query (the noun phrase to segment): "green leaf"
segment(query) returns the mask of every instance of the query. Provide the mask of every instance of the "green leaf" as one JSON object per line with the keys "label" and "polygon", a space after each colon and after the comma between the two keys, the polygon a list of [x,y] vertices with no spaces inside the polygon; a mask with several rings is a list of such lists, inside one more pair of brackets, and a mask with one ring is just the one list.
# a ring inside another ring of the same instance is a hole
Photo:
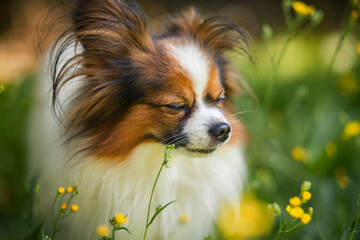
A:
{"label": "green leaf", "polygon": [[352,222],[350,225],[349,230],[348,228],[349,232],[354,232],[358,221],[359,217],[356,217]]}
{"label": "green leaf", "polygon": [[42,223],[34,229],[30,235],[25,239],[27,240],[35,240],[44,239],[44,222]]}
{"label": "green leaf", "polygon": [[176,200],[172,201],[163,206],[159,205],[156,209],[156,211],[150,221],[148,225],[148,226],[152,224],[152,223],[160,212],[166,208],[166,207],[175,202],[175,201]]}
{"label": "green leaf", "polygon": [[130,231],[125,227],[117,226],[113,227],[116,229],[114,230],[125,230],[126,231],[131,235]]}

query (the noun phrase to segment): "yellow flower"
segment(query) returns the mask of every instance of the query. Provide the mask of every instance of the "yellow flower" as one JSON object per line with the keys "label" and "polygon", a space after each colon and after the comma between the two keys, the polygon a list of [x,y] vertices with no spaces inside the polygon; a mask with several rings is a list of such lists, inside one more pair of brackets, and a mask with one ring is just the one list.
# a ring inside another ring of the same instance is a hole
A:
{"label": "yellow flower", "polygon": [[290,210],[290,215],[295,218],[301,218],[303,216],[304,212],[304,210],[300,207],[295,207]]}
{"label": "yellow flower", "polygon": [[345,127],[343,132],[344,136],[345,137],[349,138],[354,137],[360,134],[360,122],[354,121],[350,121],[352,122],[348,122]]}
{"label": "yellow flower", "polygon": [[312,219],[310,214],[306,213],[304,214],[303,214],[301,218],[301,222],[304,224],[308,224],[311,220]]}
{"label": "yellow flower", "polygon": [[230,240],[234,240],[252,238],[266,235],[270,230],[272,226],[273,222],[273,215],[269,211],[266,204],[258,200],[254,197],[250,196],[245,196],[239,203],[235,203],[226,205],[220,210],[219,214],[218,223],[219,229],[225,237]]}
{"label": "yellow flower", "polygon": [[296,146],[292,151],[292,158],[297,161],[305,161],[307,157],[307,153],[305,149],[304,148],[300,146]]}
{"label": "yellow flower", "polygon": [[309,191],[305,191],[302,196],[302,198],[304,201],[308,201],[311,197],[311,193]]}
{"label": "yellow flower", "polygon": [[63,194],[65,190],[64,187],[59,187],[57,191],[58,194]]}
{"label": "yellow flower", "polygon": [[296,12],[302,15],[310,15],[314,13],[315,12],[315,8],[312,6],[306,4],[300,1],[293,1],[292,3],[292,7],[295,11]]}
{"label": "yellow flower", "polygon": [[121,213],[117,213],[114,218],[115,223],[118,225],[122,225],[126,223],[127,221],[127,217],[125,216]]}
{"label": "yellow flower", "polygon": [[299,197],[295,196],[295,197],[289,199],[289,202],[291,206],[295,207],[300,205],[301,203],[301,199]]}
{"label": "yellow flower", "polygon": [[329,157],[334,156],[336,154],[337,150],[336,144],[334,142],[330,142],[326,144],[325,149],[326,155]]}
{"label": "yellow flower", "polygon": [[337,179],[338,180],[337,182],[340,188],[344,189],[348,187],[350,183],[350,179],[346,176],[343,176]]}
{"label": "yellow flower", "polygon": [[72,204],[71,209],[72,212],[74,212],[78,211],[79,207],[77,204]]}
{"label": "yellow flower", "polygon": [[109,235],[110,231],[109,227],[107,225],[101,224],[99,226],[98,224],[96,231],[98,235],[102,237],[107,236]]}
{"label": "yellow flower", "polygon": [[182,213],[179,217],[179,222],[184,224],[189,222],[190,220],[190,215],[187,213]]}
{"label": "yellow flower", "polygon": [[61,209],[62,211],[66,210],[67,206],[67,203],[62,203],[61,205]]}
{"label": "yellow flower", "polygon": [[287,205],[286,210],[289,214],[292,208],[290,205]]}
{"label": "yellow flower", "polygon": [[342,166],[338,166],[335,171],[335,175],[337,180],[337,182],[340,188],[344,189],[347,188],[350,183],[350,181],[348,177],[346,175],[346,171],[345,167],[341,165]]}
{"label": "yellow flower", "polygon": [[72,186],[68,186],[66,190],[67,193],[69,193],[73,192],[73,187]]}
{"label": "yellow flower", "polygon": [[352,9],[351,14],[350,16],[351,20],[355,21],[359,18],[359,14],[357,10],[353,10]]}
{"label": "yellow flower", "polygon": [[357,50],[359,56],[360,54],[360,43],[357,43]]}
{"label": "yellow flower", "polygon": [[[346,97],[351,96],[358,93],[360,90],[360,84],[358,80],[356,78],[354,74],[355,73],[350,72],[339,77],[338,82],[339,90],[342,95]],[[360,52],[360,49],[357,50],[359,50]],[[359,47],[360,48],[360,44]]]}

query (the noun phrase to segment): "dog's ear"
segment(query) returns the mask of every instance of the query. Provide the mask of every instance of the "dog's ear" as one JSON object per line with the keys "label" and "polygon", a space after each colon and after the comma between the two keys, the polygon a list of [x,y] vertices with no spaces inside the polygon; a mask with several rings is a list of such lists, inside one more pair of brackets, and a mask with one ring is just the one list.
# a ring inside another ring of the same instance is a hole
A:
{"label": "dog's ear", "polygon": [[133,50],[148,51],[154,48],[151,38],[148,32],[146,16],[140,6],[133,1],[131,5],[119,0],[77,0],[74,8],[72,12],[73,30],[76,37],[81,43],[85,51],[84,58],[91,58],[106,62],[114,57],[124,54],[129,54]]}
{"label": "dog's ear", "polygon": [[251,57],[251,46],[250,39],[246,32],[225,18],[211,13],[201,14],[196,11],[194,7],[191,8],[170,19],[170,22],[167,27],[167,31],[165,35],[186,35],[194,39],[204,46],[210,49],[214,53],[220,55],[227,51],[237,50],[245,54],[249,57]]}

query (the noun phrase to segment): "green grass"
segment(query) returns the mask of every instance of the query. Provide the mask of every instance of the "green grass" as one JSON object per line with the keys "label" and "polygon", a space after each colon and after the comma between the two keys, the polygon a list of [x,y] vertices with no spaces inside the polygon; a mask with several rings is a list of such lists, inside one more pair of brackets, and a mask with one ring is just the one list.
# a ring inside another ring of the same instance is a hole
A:
{"label": "green grass", "polygon": [[[347,96],[342,95],[339,83],[339,75],[326,73],[326,66],[324,62],[318,61],[320,52],[316,47],[320,47],[320,39],[307,39],[310,45],[302,41],[303,46],[316,46],[302,54],[309,61],[308,68],[303,69],[303,74],[292,75],[286,73],[286,67],[291,71],[298,66],[289,64],[289,60],[284,62],[285,67],[279,75],[291,77],[277,77],[272,90],[273,101],[270,107],[265,108],[266,102],[265,92],[267,78],[254,78],[254,73],[248,73],[247,77],[260,100],[260,106],[247,98],[242,98],[238,100],[239,111],[250,111],[242,115],[250,134],[250,141],[247,156],[250,174],[249,191],[256,193],[259,198],[267,202],[278,202],[285,207],[289,198],[297,194],[299,186],[304,179],[313,182],[311,205],[314,209],[314,214],[312,222],[306,226],[284,236],[279,239],[338,239],[344,227],[357,208],[356,203],[359,195],[360,141],[359,137],[345,141],[341,138],[346,123],[353,120],[360,121],[360,93],[354,87]],[[293,148],[299,145],[303,147],[311,154],[305,162],[299,162],[292,159],[291,154]],[[335,172],[339,167],[345,170],[350,182],[349,186],[343,189],[338,186]],[[337,147],[337,153],[333,156],[326,156],[325,147],[328,142],[334,142]],[[354,80],[359,84],[360,75],[359,66],[355,65],[351,71],[354,73]],[[349,234],[346,228],[342,239],[348,239]],[[355,234],[354,239],[360,238],[360,234]],[[289,55],[288,58],[296,58],[296,55]],[[266,56],[260,54],[260,58]]]}
{"label": "green grass", "polygon": [[[271,203],[276,201],[282,206],[286,206],[288,199],[299,193],[299,186],[304,179],[312,182],[312,198],[308,204],[314,208],[313,220],[307,225],[280,237],[280,239],[338,239],[342,230],[357,208],[356,203],[359,195],[360,171],[360,136],[344,141],[341,137],[347,121],[360,120],[360,94],[354,87],[347,96],[343,95],[339,82],[340,74],[326,73],[327,66],[320,57],[321,37],[318,37],[294,42],[280,67],[271,90],[272,102],[267,106],[266,93],[269,71],[266,67],[268,56],[265,51],[258,51],[258,73],[249,65],[238,63],[246,78],[259,99],[259,104],[248,96],[240,96],[236,102],[238,111],[246,111],[239,116],[248,128],[249,136],[247,159],[249,170],[249,180],[246,190],[253,193],[261,200]],[[7,85],[5,91],[0,96],[0,239],[21,239],[35,227],[31,210],[33,196],[32,191],[34,184],[27,182],[25,178],[27,168],[26,157],[26,123],[33,92],[33,77],[29,77],[18,83]],[[304,147],[310,154],[306,162],[299,162],[292,159],[291,152],[296,145]],[[345,173],[349,180],[349,185],[343,189],[337,183],[336,172],[338,168],[345,169]],[[331,157],[326,154],[325,147],[328,142],[335,142],[338,152]],[[354,75],[354,80],[360,87],[360,66],[356,65],[350,70]],[[350,234],[346,228],[341,239],[349,239]],[[296,58],[301,58],[305,64],[296,65]],[[257,50],[264,50],[259,42]],[[354,239],[360,238],[360,234],[355,234]]]}
{"label": "green grass", "polygon": [[11,84],[7,85],[5,91],[0,94],[0,239],[23,239],[32,226],[32,219],[31,203],[32,199],[30,191],[33,184],[25,181],[27,168],[26,155],[26,133],[27,117],[31,104],[33,89],[33,77],[28,77],[19,83]]}

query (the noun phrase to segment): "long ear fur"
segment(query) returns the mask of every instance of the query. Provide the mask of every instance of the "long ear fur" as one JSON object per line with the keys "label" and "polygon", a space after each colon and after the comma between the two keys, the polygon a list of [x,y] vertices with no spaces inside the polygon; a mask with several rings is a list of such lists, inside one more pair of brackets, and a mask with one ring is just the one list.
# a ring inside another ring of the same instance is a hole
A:
{"label": "long ear fur", "polygon": [[221,55],[227,51],[239,51],[249,57],[252,57],[252,52],[250,39],[248,35],[245,31],[234,24],[227,19],[218,15],[210,13],[200,14],[196,11],[194,7],[193,7],[183,12],[177,16],[170,19],[170,22],[167,27],[167,35],[186,35],[197,40],[201,44],[210,49],[215,54]]}
{"label": "long ear fur", "polygon": [[[63,103],[59,102],[59,93],[64,86],[72,82],[82,82],[81,87],[68,102],[70,107],[66,110],[66,114],[61,117],[65,126],[68,140],[79,139],[85,140],[84,151],[99,146],[123,115],[126,110],[135,104],[141,93],[136,90],[134,86],[137,73],[131,64],[131,55],[135,53],[147,53],[155,49],[147,28],[147,22],[144,12],[135,2],[128,4],[120,0],[77,0],[71,11],[71,27],[64,32],[59,38],[53,49],[52,57],[53,61],[52,75],[53,83],[53,96],[52,100],[55,113],[62,113]],[[69,60],[69,51],[73,52]]]}
{"label": "long ear fur", "polygon": [[122,54],[128,54],[131,49],[135,48],[139,50],[146,51],[150,50],[154,48],[153,44],[147,29],[147,23],[145,15],[140,6],[133,1],[131,5],[119,0],[78,0],[73,15],[74,28],[75,34],[85,48],[86,57],[99,57],[101,61],[106,61],[110,57]]}

